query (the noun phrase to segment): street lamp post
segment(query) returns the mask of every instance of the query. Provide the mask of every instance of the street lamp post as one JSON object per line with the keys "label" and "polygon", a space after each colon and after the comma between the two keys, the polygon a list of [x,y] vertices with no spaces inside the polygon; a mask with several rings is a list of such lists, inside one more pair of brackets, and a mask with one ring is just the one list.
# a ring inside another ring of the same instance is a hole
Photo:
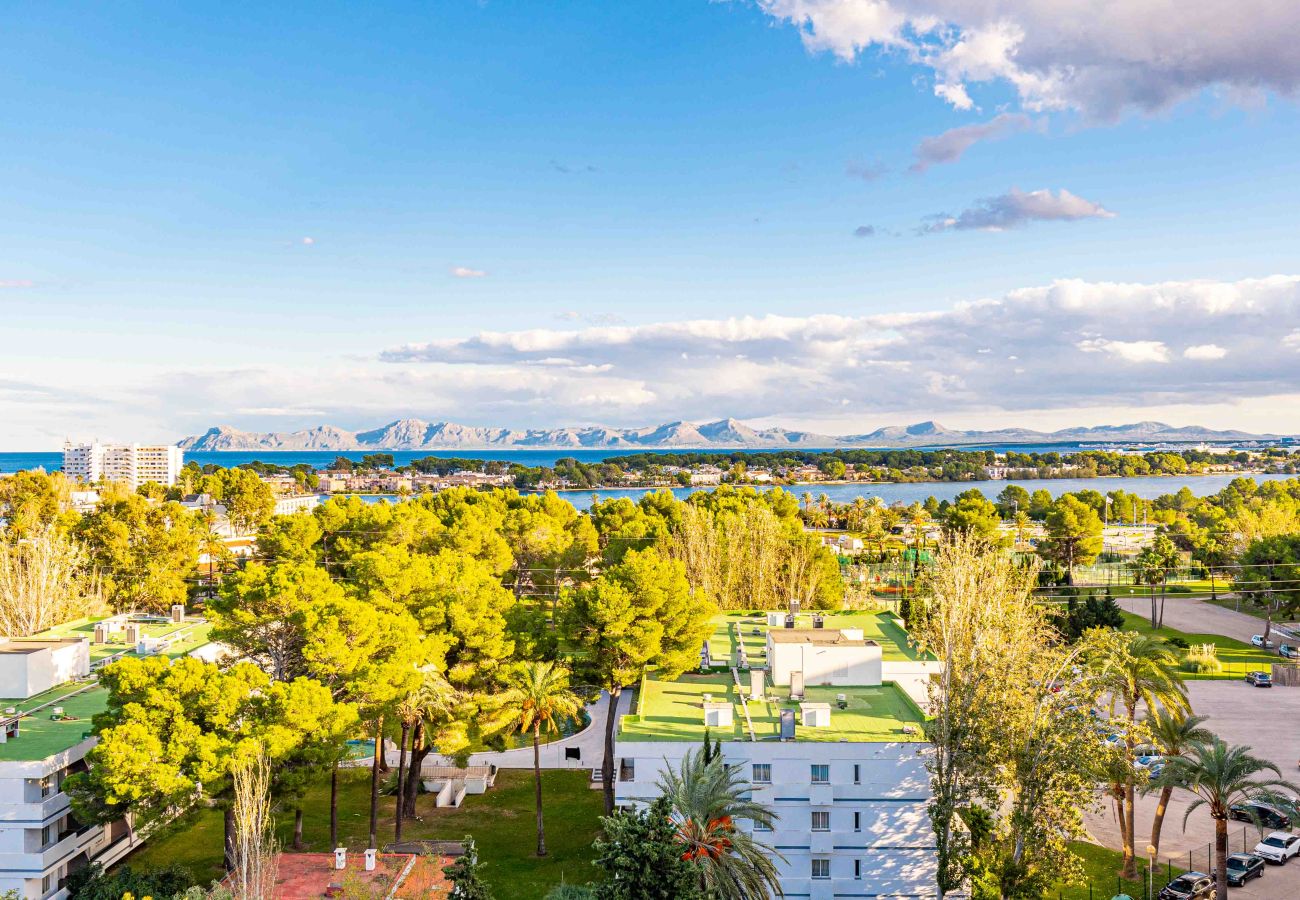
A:
{"label": "street lamp post", "polygon": [[1148,898],[1154,898],[1154,862],[1157,849],[1154,845],[1148,844],[1147,851],[1149,859],[1148,876]]}

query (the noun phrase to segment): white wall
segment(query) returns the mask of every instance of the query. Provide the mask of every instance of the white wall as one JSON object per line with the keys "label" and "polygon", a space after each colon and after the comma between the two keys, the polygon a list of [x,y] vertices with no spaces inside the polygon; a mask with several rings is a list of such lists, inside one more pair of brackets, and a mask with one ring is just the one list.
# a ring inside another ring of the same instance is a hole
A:
{"label": "white wall", "polygon": [[[754,784],[753,797],[779,816],[771,832],[755,832],[756,838],[780,851],[786,862],[776,861],[787,897],[860,897],[885,894],[898,898],[929,898],[936,897],[934,843],[926,808],[930,788],[925,767],[926,743],[894,743],[772,742],[724,742],[724,761],[741,766],[741,775],[750,780],[754,762],[771,765],[771,784]],[[616,797],[621,804],[653,799],[659,792],[657,782],[665,766],[677,764],[686,750],[696,748],[697,742],[619,742],[616,748],[616,773],[623,758],[635,759],[635,781],[616,781]],[[831,879],[811,879],[812,859],[830,859]],[[829,812],[830,832],[811,832],[812,811]],[[811,765],[829,765],[829,785],[812,784]],[[860,878],[854,878],[854,860],[858,863]],[[741,827],[751,831],[753,825],[742,821]]]}
{"label": "white wall", "polygon": [[874,686],[882,683],[881,648],[875,643],[835,645],[800,642],[789,643],[772,640],[769,633],[767,661],[774,685],[783,686],[789,685],[791,671],[803,671],[805,685],[860,686]]}

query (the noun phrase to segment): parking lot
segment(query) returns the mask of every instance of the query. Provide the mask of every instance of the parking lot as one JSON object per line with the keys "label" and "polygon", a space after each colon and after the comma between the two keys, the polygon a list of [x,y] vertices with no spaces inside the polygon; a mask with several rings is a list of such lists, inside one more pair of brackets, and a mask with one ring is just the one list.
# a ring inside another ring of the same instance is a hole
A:
{"label": "parking lot", "polygon": [[[1250,746],[1256,756],[1276,763],[1284,778],[1300,782],[1300,687],[1254,688],[1240,681],[1192,681],[1187,686],[1195,713],[1209,717],[1206,726],[1230,743]],[[1162,835],[1160,861],[1172,859],[1175,865],[1186,867],[1188,851],[1192,851],[1196,867],[1207,872],[1206,852],[1214,840],[1214,824],[1204,807],[1193,812],[1183,830],[1183,818],[1191,797],[1177,791],[1168,811]],[[1300,899],[1300,858],[1283,867],[1268,865],[1265,876],[1231,892],[1233,898]],[[1109,804],[1100,811],[1087,814],[1086,824],[1096,840],[1108,847],[1119,848],[1118,828]],[[1155,797],[1139,798],[1137,810],[1138,853],[1142,856],[1148,843],[1155,805]],[[1230,850],[1236,852],[1258,840],[1259,830],[1248,824],[1230,823]]]}

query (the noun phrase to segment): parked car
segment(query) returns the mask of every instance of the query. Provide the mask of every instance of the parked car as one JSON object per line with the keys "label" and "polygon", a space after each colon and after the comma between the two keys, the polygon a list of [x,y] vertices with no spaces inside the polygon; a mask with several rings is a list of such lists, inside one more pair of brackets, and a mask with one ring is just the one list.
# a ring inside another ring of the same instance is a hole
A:
{"label": "parked car", "polygon": [[1278,864],[1285,864],[1290,858],[1300,854],[1300,836],[1294,835],[1281,831],[1273,831],[1257,844],[1254,849],[1254,853],[1268,861]]}
{"label": "parked car", "polygon": [[1300,646],[1283,643],[1279,646],[1278,651],[1280,656],[1290,659],[1300,658]]}
{"label": "parked car", "polygon": [[1217,891],[1214,885],[1214,880],[1211,876],[1204,873],[1192,871],[1182,874],[1166,885],[1158,894],[1158,900],[1217,900]]}
{"label": "parked car", "polygon": [[1243,886],[1249,879],[1263,876],[1265,868],[1264,860],[1260,857],[1253,854],[1236,853],[1227,856],[1227,884],[1234,887]]}
{"label": "parked car", "polygon": [[1252,635],[1251,640],[1252,645],[1259,648],[1269,649],[1273,647],[1274,643],[1270,640],[1266,640],[1263,635]]}
{"label": "parked car", "polygon": [[1272,685],[1271,674],[1260,671],[1251,671],[1245,677],[1246,682],[1256,687],[1270,688]]}
{"label": "parked car", "polygon": [[1163,756],[1154,754],[1138,755],[1134,762],[1135,768],[1142,770],[1148,770],[1152,777],[1158,777],[1164,769],[1165,761]]}
{"label": "parked car", "polygon": [[1289,830],[1291,824],[1286,814],[1270,805],[1257,802],[1245,802],[1231,805],[1229,809],[1229,817],[1234,820],[1250,822],[1257,822],[1264,827],[1276,830]]}

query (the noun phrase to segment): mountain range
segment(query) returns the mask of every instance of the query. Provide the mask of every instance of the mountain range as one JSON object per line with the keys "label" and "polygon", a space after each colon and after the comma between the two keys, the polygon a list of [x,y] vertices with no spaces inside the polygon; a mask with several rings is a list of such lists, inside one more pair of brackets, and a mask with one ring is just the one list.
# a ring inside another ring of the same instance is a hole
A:
{"label": "mountain range", "polygon": [[903,426],[887,426],[869,432],[838,436],[778,428],[757,429],[731,418],[703,424],[680,421],[638,428],[591,426],[517,430],[507,428],[479,427],[407,418],[370,430],[356,432],[326,425],[294,432],[251,432],[218,425],[199,435],[184,438],[177,445],[190,451],[251,450],[454,450],[517,449],[723,449],[830,448],[839,447],[894,448],[1005,444],[1202,442],[1277,439],[1279,435],[1260,435],[1232,430],[1214,430],[1198,426],[1177,427],[1150,421],[1114,426],[1080,427],[1048,432],[1011,428],[986,431],[950,429],[932,421]]}

